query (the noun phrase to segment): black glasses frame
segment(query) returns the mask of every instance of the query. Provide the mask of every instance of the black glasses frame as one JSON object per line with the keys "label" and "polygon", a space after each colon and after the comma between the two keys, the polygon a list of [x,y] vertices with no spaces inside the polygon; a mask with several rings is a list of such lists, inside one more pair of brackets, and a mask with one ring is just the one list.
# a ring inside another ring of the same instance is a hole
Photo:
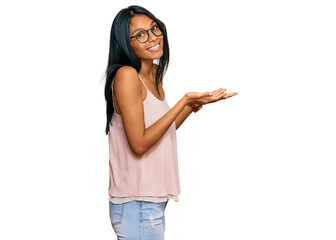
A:
{"label": "black glasses frame", "polygon": [[[154,32],[153,28],[155,27],[159,28],[158,25],[154,25],[154,26],[147,30],[143,30],[139,31],[136,35],[129,37],[132,38],[136,38],[138,42],[142,43],[146,43],[149,39],[149,32],[150,30],[153,34],[153,35],[157,36],[161,36],[163,33],[160,28],[161,34],[158,35],[154,33]],[[137,37],[138,37],[138,33],[139,35],[142,31],[146,31],[147,33],[147,37],[146,41],[143,42],[139,41]]]}

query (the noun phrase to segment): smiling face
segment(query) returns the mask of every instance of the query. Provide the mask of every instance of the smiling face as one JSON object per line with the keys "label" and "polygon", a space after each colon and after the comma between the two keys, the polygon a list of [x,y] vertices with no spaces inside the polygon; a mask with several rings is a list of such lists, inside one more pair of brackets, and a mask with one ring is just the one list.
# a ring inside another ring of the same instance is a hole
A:
{"label": "smiling face", "polygon": [[157,25],[155,21],[144,14],[136,14],[131,18],[130,23],[130,38],[138,34],[138,39],[140,40],[144,39],[145,41],[147,38],[147,32],[142,30],[149,30],[148,32],[149,34],[148,41],[144,43],[139,42],[135,37],[130,39],[130,44],[133,49],[135,53],[140,59],[147,60],[152,60],[160,58],[163,54],[163,35],[158,36],[154,35],[150,29],[152,29],[155,33],[155,29],[159,30]]}

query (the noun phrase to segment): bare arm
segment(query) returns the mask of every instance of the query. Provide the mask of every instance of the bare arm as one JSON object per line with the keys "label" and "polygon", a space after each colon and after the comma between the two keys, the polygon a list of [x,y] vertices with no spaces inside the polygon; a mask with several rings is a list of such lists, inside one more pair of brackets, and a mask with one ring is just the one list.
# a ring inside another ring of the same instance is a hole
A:
{"label": "bare arm", "polygon": [[186,97],[184,96],[163,116],[151,126],[145,129],[144,116],[144,112],[141,94],[141,86],[135,69],[130,67],[122,67],[117,72],[114,81],[114,93],[119,106],[127,139],[130,146],[133,152],[138,155],[142,155],[162,137],[179,114],[187,104]]}
{"label": "bare arm", "polygon": [[197,93],[191,92],[184,95],[169,111],[153,124],[149,127],[145,129],[143,104],[141,94],[141,87],[136,70],[131,67],[125,66],[118,70],[114,79],[114,92],[120,111],[127,139],[130,147],[135,154],[140,155],[144,154],[147,151],[161,138],[184,109],[185,112],[178,118],[179,126],[186,119],[187,111],[183,108],[189,104],[197,104],[201,105],[217,101],[224,98],[226,94],[222,91],[217,90],[209,96],[210,92]]}
{"label": "bare arm", "polygon": [[191,107],[189,106],[187,106],[177,117],[175,121],[176,130],[181,126],[186,119],[186,118],[190,116],[190,115],[193,111]]}

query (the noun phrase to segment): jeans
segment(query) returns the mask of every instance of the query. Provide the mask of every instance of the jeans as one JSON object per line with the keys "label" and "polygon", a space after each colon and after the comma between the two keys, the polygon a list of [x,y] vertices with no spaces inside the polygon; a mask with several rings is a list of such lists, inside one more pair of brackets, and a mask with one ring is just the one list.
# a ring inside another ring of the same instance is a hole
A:
{"label": "jeans", "polygon": [[133,201],[121,204],[114,204],[109,201],[109,206],[110,220],[113,228],[117,236],[118,240],[164,240],[165,220],[164,212],[167,204],[168,200],[166,202],[158,203],[142,201]]}

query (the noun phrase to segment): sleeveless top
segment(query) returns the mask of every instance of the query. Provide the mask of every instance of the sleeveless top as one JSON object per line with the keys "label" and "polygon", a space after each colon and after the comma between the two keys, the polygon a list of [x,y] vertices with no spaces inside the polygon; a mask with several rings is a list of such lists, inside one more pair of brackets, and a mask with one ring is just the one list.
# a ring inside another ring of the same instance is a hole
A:
{"label": "sleeveless top", "polygon": [[[108,190],[109,194],[109,200],[113,203],[123,203],[135,200],[157,202],[167,201],[167,199],[172,199],[179,201],[180,188],[177,151],[176,128],[174,121],[164,135],[146,152],[140,156],[133,153],[127,140],[123,124],[121,115],[114,111],[109,128],[109,186]],[[139,75],[140,79],[147,91],[146,99],[143,102],[145,128],[149,127],[158,120],[171,109],[165,99],[162,101],[155,97],[148,89]]]}

